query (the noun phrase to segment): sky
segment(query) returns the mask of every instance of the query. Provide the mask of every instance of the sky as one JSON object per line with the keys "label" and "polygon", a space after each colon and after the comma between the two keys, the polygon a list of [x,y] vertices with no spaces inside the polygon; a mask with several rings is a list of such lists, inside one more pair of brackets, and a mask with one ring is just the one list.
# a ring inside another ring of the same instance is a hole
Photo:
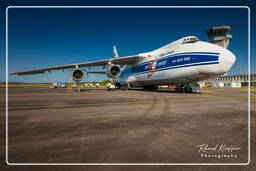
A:
{"label": "sky", "polygon": [[[245,8],[210,8],[204,9],[200,8],[155,8],[145,9],[125,8],[113,9],[71,8],[60,9],[54,8],[10,8],[8,11],[8,61],[9,73],[19,71],[76,63],[99,60],[113,57],[112,46],[116,45],[119,55],[122,56],[132,55],[153,50],[178,39],[190,35],[197,36],[200,40],[207,41],[208,39],[205,31],[212,26],[227,25],[231,26],[230,34],[234,37],[228,48],[231,51],[236,55],[237,59],[235,64],[228,74],[236,74],[247,73],[248,69],[248,10]],[[9,81],[24,82],[50,82],[69,81],[72,72],[68,71],[54,71],[45,74],[21,76],[9,76]],[[100,81],[108,78],[103,75],[90,75],[82,81]],[[0,81],[4,81],[4,73],[0,71],[1,77]],[[256,64],[255,60],[252,60],[252,65]],[[252,68],[252,72],[256,72],[255,68]],[[96,68],[96,70],[101,70],[101,68]]]}

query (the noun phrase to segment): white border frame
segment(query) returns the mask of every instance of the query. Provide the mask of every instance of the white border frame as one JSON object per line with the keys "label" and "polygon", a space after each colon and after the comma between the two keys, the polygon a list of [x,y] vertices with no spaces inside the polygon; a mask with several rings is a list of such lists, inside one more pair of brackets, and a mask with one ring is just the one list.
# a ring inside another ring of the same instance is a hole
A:
{"label": "white border frame", "polygon": [[[250,8],[247,6],[8,6],[6,9],[6,163],[9,165],[248,165],[250,162],[250,57],[250,22]],[[248,11],[248,79],[249,83],[248,88],[248,162],[246,163],[9,163],[8,160],[8,10],[12,8],[246,8]]]}

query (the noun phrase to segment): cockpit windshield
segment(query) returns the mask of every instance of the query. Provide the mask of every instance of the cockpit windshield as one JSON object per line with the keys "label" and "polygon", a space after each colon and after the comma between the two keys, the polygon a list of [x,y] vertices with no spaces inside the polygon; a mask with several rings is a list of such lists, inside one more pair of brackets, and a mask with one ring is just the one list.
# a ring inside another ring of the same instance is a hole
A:
{"label": "cockpit windshield", "polygon": [[183,39],[183,43],[192,43],[200,40],[196,37],[187,37]]}

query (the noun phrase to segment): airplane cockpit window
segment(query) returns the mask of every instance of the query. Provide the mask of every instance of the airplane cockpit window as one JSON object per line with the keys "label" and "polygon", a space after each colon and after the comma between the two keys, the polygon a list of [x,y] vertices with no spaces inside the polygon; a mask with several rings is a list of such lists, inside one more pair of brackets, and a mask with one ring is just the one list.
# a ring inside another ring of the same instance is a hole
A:
{"label": "airplane cockpit window", "polygon": [[185,38],[183,41],[183,43],[191,43],[195,42],[199,40],[197,37],[187,37],[189,38]]}

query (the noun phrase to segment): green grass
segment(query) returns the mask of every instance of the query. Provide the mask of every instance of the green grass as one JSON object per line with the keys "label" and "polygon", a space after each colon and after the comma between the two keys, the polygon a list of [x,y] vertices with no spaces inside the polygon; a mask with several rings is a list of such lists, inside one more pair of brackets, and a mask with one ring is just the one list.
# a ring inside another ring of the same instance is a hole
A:
{"label": "green grass", "polygon": [[[16,82],[9,82],[8,85],[8,87],[27,87],[44,88],[48,88],[53,84],[51,83],[32,83]],[[104,87],[111,81],[107,80],[105,80],[101,82],[81,82],[77,83],[77,86],[80,86],[86,84],[93,84],[94,86],[99,83],[100,87]],[[0,82],[0,87],[6,87],[6,83],[4,82]]]}
{"label": "green grass", "polygon": [[[29,83],[13,82],[9,82],[8,85],[8,87],[34,87],[43,88],[47,88],[52,84],[50,83]],[[6,83],[5,82],[1,82],[0,85],[0,87],[6,87]]]}

